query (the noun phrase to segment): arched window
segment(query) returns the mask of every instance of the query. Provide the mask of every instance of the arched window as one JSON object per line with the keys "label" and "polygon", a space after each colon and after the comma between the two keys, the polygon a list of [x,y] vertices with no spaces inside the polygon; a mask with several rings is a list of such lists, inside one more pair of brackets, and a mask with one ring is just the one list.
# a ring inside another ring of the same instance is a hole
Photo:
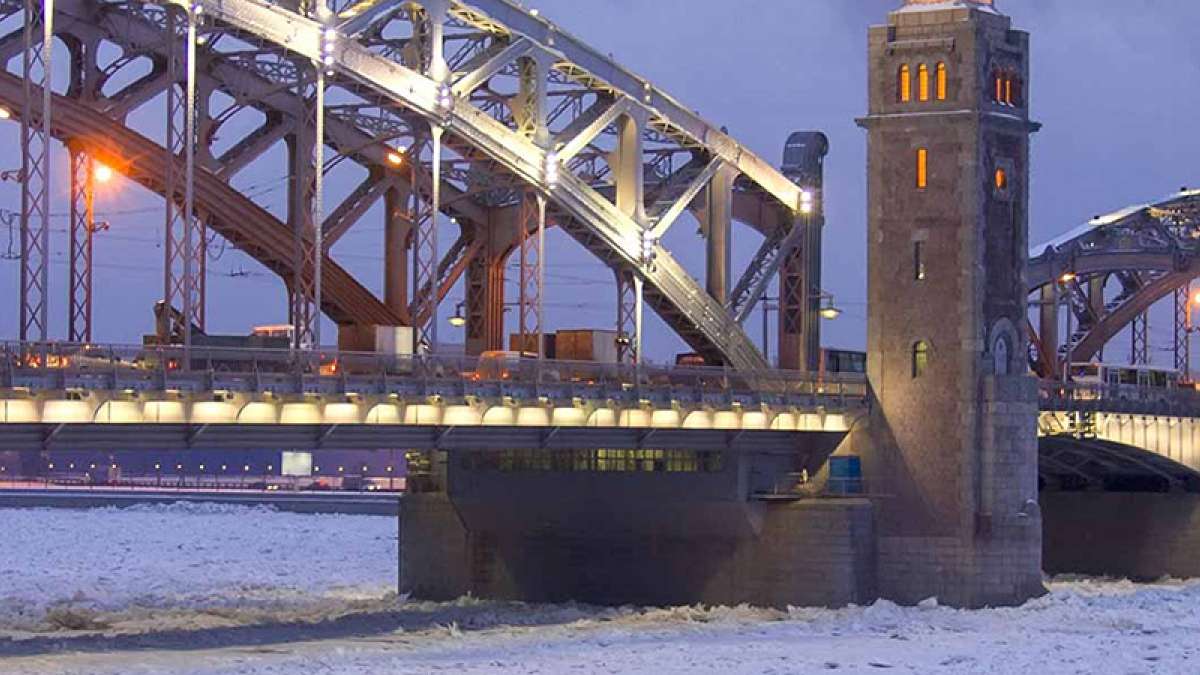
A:
{"label": "arched window", "polygon": [[928,150],[925,148],[920,148],[917,150],[916,163],[916,187],[919,189],[925,189],[928,185]]}
{"label": "arched window", "polygon": [[897,90],[898,94],[898,101],[902,103],[906,103],[911,101],[911,70],[909,64],[905,64],[900,67],[898,78]]}
{"label": "arched window", "polygon": [[947,67],[944,62],[939,62],[936,67],[936,96],[938,101],[943,101],[947,100],[948,92],[948,76]]}
{"label": "arched window", "polygon": [[993,101],[1000,104],[1003,100],[1004,88],[1004,78],[1002,74],[999,70],[995,70],[993,75],[995,87]]}
{"label": "arched window", "polygon": [[1007,334],[1002,334],[997,336],[993,345],[993,371],[995,375],[1002,376],[1009,375],[1010,369],[1010,354],[1011,348]]}
{"label": "arched window", "polygon": [[1005,82],[1004,103],[1010,106],[1014,105],[1013,89],[1014,81],[1014,76],[1009,72],[1005,77]]}
{"label": "arched window", "polygon": [[930,78],[929,67],[925,64],[921,64],[918,69],[918,78],[919,100],[926,103],[930,98]]}
{"label": "arched window", "polygon": [[919,378],[923,376],[928,366],[929,350],[928,344],[924,341],[917,341],[912,348],[912,378]]}
{"label": "arched window", "polygon": [[1008,181],[1007,174],[1004,168],[996,168],[994,176],[994,185],[997,191],[1005,191],[1008,187]]}

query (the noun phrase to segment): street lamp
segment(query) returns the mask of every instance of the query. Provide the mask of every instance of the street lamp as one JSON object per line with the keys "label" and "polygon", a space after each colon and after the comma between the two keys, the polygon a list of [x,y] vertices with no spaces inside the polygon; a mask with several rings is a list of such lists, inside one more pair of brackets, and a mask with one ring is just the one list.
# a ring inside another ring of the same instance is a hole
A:
{"label": "street lamp", "polygon": [[463,314],[464,301],[457,303],[454,315],[448,318],[448,321],[450,325],[456,328],[460,328],[468,322]]}
{"label": "street lamp", "polygon": [[1191,382],[1190,363],[1190,341],[1192,333],[1196,331],[1196,327],[1193,318],[1193,310],[1200,305],[1200,290],[1189,293],[1186,305],[1185,340],[1184,378],[1187,382]]}
{"label": "street lamp", "polygon": [[95,163],[93,170],[93,178],[99,183],[108,183],[113,177],[113,170],[107,165],[100,163]]}

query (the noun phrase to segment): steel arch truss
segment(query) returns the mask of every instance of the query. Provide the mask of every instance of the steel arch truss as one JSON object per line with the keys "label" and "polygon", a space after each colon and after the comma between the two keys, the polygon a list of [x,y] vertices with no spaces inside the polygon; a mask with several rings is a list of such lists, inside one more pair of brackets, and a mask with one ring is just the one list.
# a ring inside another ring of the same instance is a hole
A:
{"label": "steel arch truss", "polygon": [[[742,369],[762,369],[768,364],[738,324],[765,292],[767,280],[820,228],[805,226],[801,186],[647,81],[615,64],[545,19],[506,0],[370,0],[334,3],[329,14],[308,3],[234,0],[149,4],[133,1],[56,0],[56,33],[84,64],[86,86],[71,88],[47,133],[77,143],[81,150],[164,195],[178,194],[173,179],[182,169],[177,146],[148,158],[151,141],[121,127],[131,111],[167,91],[184,90],[176,66],[186,61],[186,41],[170,40],[169,6],[200,17],[194,130],[196,218],[287,280],[297,321],[311,326],[312,289],[320,287],[320,308],[340,324],[436,326],[438,303],[466,270],[498,267],[474,258],[524,252],[522,331],[537,332],[544,323],[533,299],[542,297],[543,255],[534,255],[527,222],[520,229],[525,248],[496,246],[492,223],[517,221],[530,193],[545,204],[544,224],[560,227],[617,273],[621,290],[637,287],[643,300],[706,359]],[[696,214],[710,239],[721,220],[746,221],[767,237],[754,262],[738,277],[697,282],[662,244],[662,238],[686,210]],[[400,242],[413,262],[387,270],[390,302],[380,302],[331,259],[328,248],[385,194]],[[293,169],[305,169],[313,143],[333,150],[334,159],[297,174],[284,224],[228,184],[237,173],[280,142],[295,145]],[[308,185],[343,160],[366,167],[368,176],[342,203],[325,205],[326,218],[314,218]],[[311,139],[311,63],[321,63],[328,89],[323,138]],[[262,125],[218,154],[213,140],[246,108],[262,113]],[[32,125],[42,119],[37,103],[27,105],[0,76],[0,100],[21,110]],[[149,61],[151,69],[120,90],[108,92],[105,85],[126,67]],[[0,57],[29,52],[19,33],[0,37]],[[102,64],[96,44],[115,44],[121,55]],[[314,232],[324,232],[322,265],[313,266]],[[202,324],[203,303],[192,288],[187,305]],[[496,313],[468,297],[468,318]],[[438,232],[455,224],[459,236],[438,248]],[[214,90],[233,100],[221,109],[208,109]],[[623,310],[620,317],[631,330],[636,319]],[[792,304],[806,309],[812,297],[797,297]],[[810,277],[800,295],[812,295]]]}
{"label": "steel arch truss", "polygon": [[[1163,298],[1189,288],[1191,281],[1200,275],[1200,190],[1183,190],[1158,202],[1136,206],[1098,217],[1052,241],[1032,249],[1028,273],[1028,285],[1040,310],[1040,321],[1032,339],[1031,362],[1042,377],[1056,376],[1064,362],[1084,362],[1100,356],[1106,345],[1123,329],[1130,327],[1132,362],[1147,363],[1147,318],[1149,308]],[[1066,306],[1070,314],[1071,335],[1059,338],[1059,308]],[[1176,360],[1182,359],[1179,331],[1186,327],[1180,318],[1180,298],[1176,298]]]}

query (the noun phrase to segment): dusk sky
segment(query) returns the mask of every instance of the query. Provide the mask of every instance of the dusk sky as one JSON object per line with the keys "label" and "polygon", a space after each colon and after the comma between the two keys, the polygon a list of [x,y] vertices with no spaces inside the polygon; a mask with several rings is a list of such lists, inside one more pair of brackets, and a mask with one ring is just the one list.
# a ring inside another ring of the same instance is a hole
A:
{"label": "dusk sky", "polygon": [[[825,325],[825,344],[861,348],[865,341],[865,135],[853,121],[866,111],[866,30],[901,3],[897,0],[748,0],[737,4],[704,0],[539,0],[535,5],[544,15],[663,88],[769,160],[778,164],[784,139],[794,130],[820,129],[829,135],[832,148],[826,168],[825,286],[846,313]],[[1046,126],[1033,140],[1031,241],[1043,241],[1100,213],[1159,198],[1185,185],[1200,186],[1200,134],[1195,132],[1200,100],[1200,43],[1195,38],[1200,6],[1195,0],[1145,0],[1089,2],[1074,0],[998,0],[997,6],[1032,34],[1033,56],[1030,100],[1034,117]],[[98,199],[98,217],[113,227],[97,237],[97,342],[131,343],[152,329],[151,306],[161,293],[161,202],[130,182],[117,180]],[[246,333],[253,324],[287,320],[282,284],[247,257],[214,245],[210,255],[209,332]],[[550,328],[611,327],[616,310],[610,274],[564,235],[553,232],[548,257]],[[334,251],[367,286],[379,292],[381,230],[377,207]],[[234,183],[255,192],[257,202],[282,215],[282,153],[277,151],[248,168]],[[17,262],[0,257],[0,336],[17,336]],[[52,332],[65,337],[65,235],[56,230]],[[702,241],[681,223],[666,243],[694,274],[702,273]],[[651,358],[666,359],[685,348],[656,318],[648,322],[647,351]],[[66,155],[55,155],[55,212],[66,212]],[[737,274],[758,243],[741,225],[734,232]],[[16,124],[0,126],[0,143],[11,150],[0,169],[16,167]],[[13,182],[0,184],[0,209],[18,211],[20,194]],[[1167,345],[1169,313],[1152,317],[1153,347]],[[131,118],[135,127],[162,119],[153,104]],[[460,343],[461,332],[441,322],[442,340]],[[463,294],[459,287],[441,309],[448,317]],[[334,196],[349,190],[350,182],[331,175]],[[7,253],[9,232],[0,221],[0,256]],[[746,325],[757,343],[760,319],[757,313]],[[59,216],[55,230],[65,229],[66,217]]]}

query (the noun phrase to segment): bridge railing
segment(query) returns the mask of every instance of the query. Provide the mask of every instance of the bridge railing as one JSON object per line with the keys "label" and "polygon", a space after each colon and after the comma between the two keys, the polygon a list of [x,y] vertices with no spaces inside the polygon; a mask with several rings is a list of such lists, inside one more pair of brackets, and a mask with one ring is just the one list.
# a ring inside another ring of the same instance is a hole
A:
{"label": "bridge railing", "polygon": [[0,387],[41,389],[228,391],[292,393],[340,393],[500,397],[607,398],[622,400],[765,403],[792,405],[849,407],[863,405],[868,394],[864,377],[848,375],[819,375],[780,370],[742,372],[726,368],[642,365],[522,358],[515,356],[397,355],[329,350],[295,350],[208,345],[185,347],[81,344],[57,342],[40,343],[0,342]]}
{"label": "bridge railing", "polygon": [[1073,412],[1098,412],[1187,416],[1200,416],[1200,392],[1192,388],[1145,387],[1123,384],[1063,382],[1042,379],[1039,389],[1039,403],[1042,410]]}

